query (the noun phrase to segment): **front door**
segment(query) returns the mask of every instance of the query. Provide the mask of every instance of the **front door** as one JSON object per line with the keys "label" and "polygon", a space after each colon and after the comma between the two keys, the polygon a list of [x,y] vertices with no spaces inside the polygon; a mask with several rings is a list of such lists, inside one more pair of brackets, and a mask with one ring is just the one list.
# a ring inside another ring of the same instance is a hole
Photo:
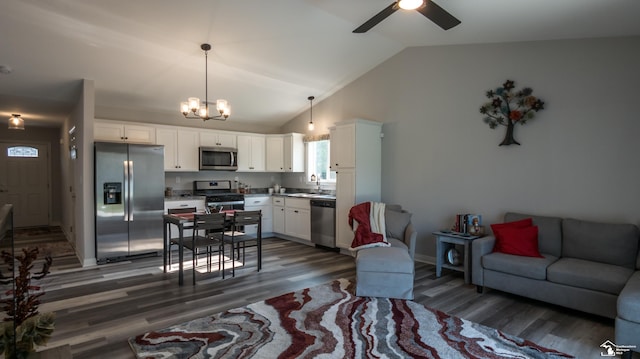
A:
{"label": "front door", "polygon": [[49,149],[47,144],[22,144],[1,142],[0,147],[0,204],[11,203],[14,207],[14,227],[45,226],[49,225],[50,209],[49,198],[50,200],[49,187],[50,178],[49,171]]}

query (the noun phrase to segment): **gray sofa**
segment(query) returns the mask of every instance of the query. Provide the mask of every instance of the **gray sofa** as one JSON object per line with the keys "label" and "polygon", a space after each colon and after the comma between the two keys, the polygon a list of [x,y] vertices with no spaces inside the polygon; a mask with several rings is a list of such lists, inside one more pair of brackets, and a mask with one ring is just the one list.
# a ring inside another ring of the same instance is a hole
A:
{"label": "gray sofa", "polygon": [[472,283],[478,286],[479,293],[485,287],[491,288],[610,318],[616,318],[616,345],[636,345],[636,351],[640,351],[640,230],[634,224],[613,224],[513,213],[506,213],[504,223],[529,218],[533,218],[533,224],[538,226],[538,248],[543,258],[517,256],[503,253],[493,253],[495,237],[489,236],[474,240],[472,244]]}
{"label": "gray sofa", "polygon": [[411,213],[404,210],[398,205],[385,205],[385,223],[387,239],[390,243],[391,247],[377,247],[358,250],[355,255],[356,267],[356,295],[364,297],[379,297],[405,299],[413,299],[414,270],[414,259],[417,234],[411,223]]}

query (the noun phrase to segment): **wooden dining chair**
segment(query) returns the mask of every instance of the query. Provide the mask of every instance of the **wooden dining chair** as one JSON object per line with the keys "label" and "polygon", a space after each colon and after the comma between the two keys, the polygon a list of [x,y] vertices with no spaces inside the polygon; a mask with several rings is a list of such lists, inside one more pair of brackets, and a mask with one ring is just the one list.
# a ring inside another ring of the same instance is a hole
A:
{"label": "wooden dining chair", "polygon": [[[168,263],[171,267],[171,247],[175,245],[175,246],[179,246],[179,237],[173,237],[171,233],[171,226],[169,226],[169,242],[167,243],[168,255]],[[196,207],[182,207],[178,208],[171,208],[167,210],[167,214],[175,214],[192,213],[196,213]],[[192,229],[192,225],[185,225],[183,229]],[[186,241],[188,238],[185,236],[184,240]]]}
{"label": "wooden dining chair", "polygon": [[192,251],[193,257],[193,283],[195,286],[196,278],[197,257],[204,252],[200,251],[204,249],[207,256],[207,271],[210,272],[212,265],[212,253],[218,253],[218,269],[220,272],[220,262],[223,262],[222,253],[224,242],[224,233],[226,229],[225,219],[226,215],[223,213],[213,213],[209,214],[194,214],[193,234],[190,241],[188,240],[184,242],[183,247]]}
{"label": "wooden dining chair", "polygon": [[[255,211],[236,211],[231,221],[230,230],[225,233],[224,242],[231,244],[231,249],[230,254],[232,265],[232,277],[235,277],[235,258],[237,253],[238,261],[240,258],[240,250],[242,250],[242,264],[245,265],[245,249],[251,247],[257,247],[257,270],[261,271],[262,251],[262,224],[261,226],[262,217],[261,210]],[[246,226],[257,225],[257,230],[255,234],[250,234],[244,231]],[[223,260],[222,267],[222,274],[224,279],[225,273],[225,263]],[[247,244],[250,242],[255,242],[252,244]],[[224,255],[224,246],[223,253]]]}

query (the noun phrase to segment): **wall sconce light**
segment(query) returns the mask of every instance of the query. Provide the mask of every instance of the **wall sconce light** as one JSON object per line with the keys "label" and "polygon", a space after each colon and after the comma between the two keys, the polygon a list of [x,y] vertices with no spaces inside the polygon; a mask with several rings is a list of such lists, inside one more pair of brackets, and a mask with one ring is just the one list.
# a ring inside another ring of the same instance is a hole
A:
{"label": "wall sconce light", "polygon": [[24,120],[22,119],[20,114],[12,114],[12,118],[9,118],[8,125],[8,129],[24,130],[25,129],[24,124]]}
{"label": "wall sconce light", "polygon": [[312,104],[315,97],[313,96],[309,96],[308,99],[310,102],[310,120],[308,125],[308,129],[309,131],[313,131],[315,127],[313,122],[312,109]]}

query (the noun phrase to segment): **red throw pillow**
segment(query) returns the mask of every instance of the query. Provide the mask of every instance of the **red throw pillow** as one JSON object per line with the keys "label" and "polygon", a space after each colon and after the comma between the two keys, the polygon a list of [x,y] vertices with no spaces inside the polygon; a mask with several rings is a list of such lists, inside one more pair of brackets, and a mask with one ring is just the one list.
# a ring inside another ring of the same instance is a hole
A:
{"label": "red throw pillow", "polygon": [[499,235],[496,235],[496,244],[500,243],[499,246],[494,247],[494,252],[496,251],[508,254],[532,257],[544,257],[539,253],[538,246],[538,226],[531,226],[522,228],[514,227],[507,227],[503,228],[498,231]]}
{"label": "red throw pillow", "polygon": [[502,244],[504,240],[501,234],[501,230],[508,228],[524,228],[533,226],[532,218],[526,218],[526,219],[498,224],[492,224],[491,227],[495,237],[496,237],[496,241],[493,252],[503,252],[502,248]]}

